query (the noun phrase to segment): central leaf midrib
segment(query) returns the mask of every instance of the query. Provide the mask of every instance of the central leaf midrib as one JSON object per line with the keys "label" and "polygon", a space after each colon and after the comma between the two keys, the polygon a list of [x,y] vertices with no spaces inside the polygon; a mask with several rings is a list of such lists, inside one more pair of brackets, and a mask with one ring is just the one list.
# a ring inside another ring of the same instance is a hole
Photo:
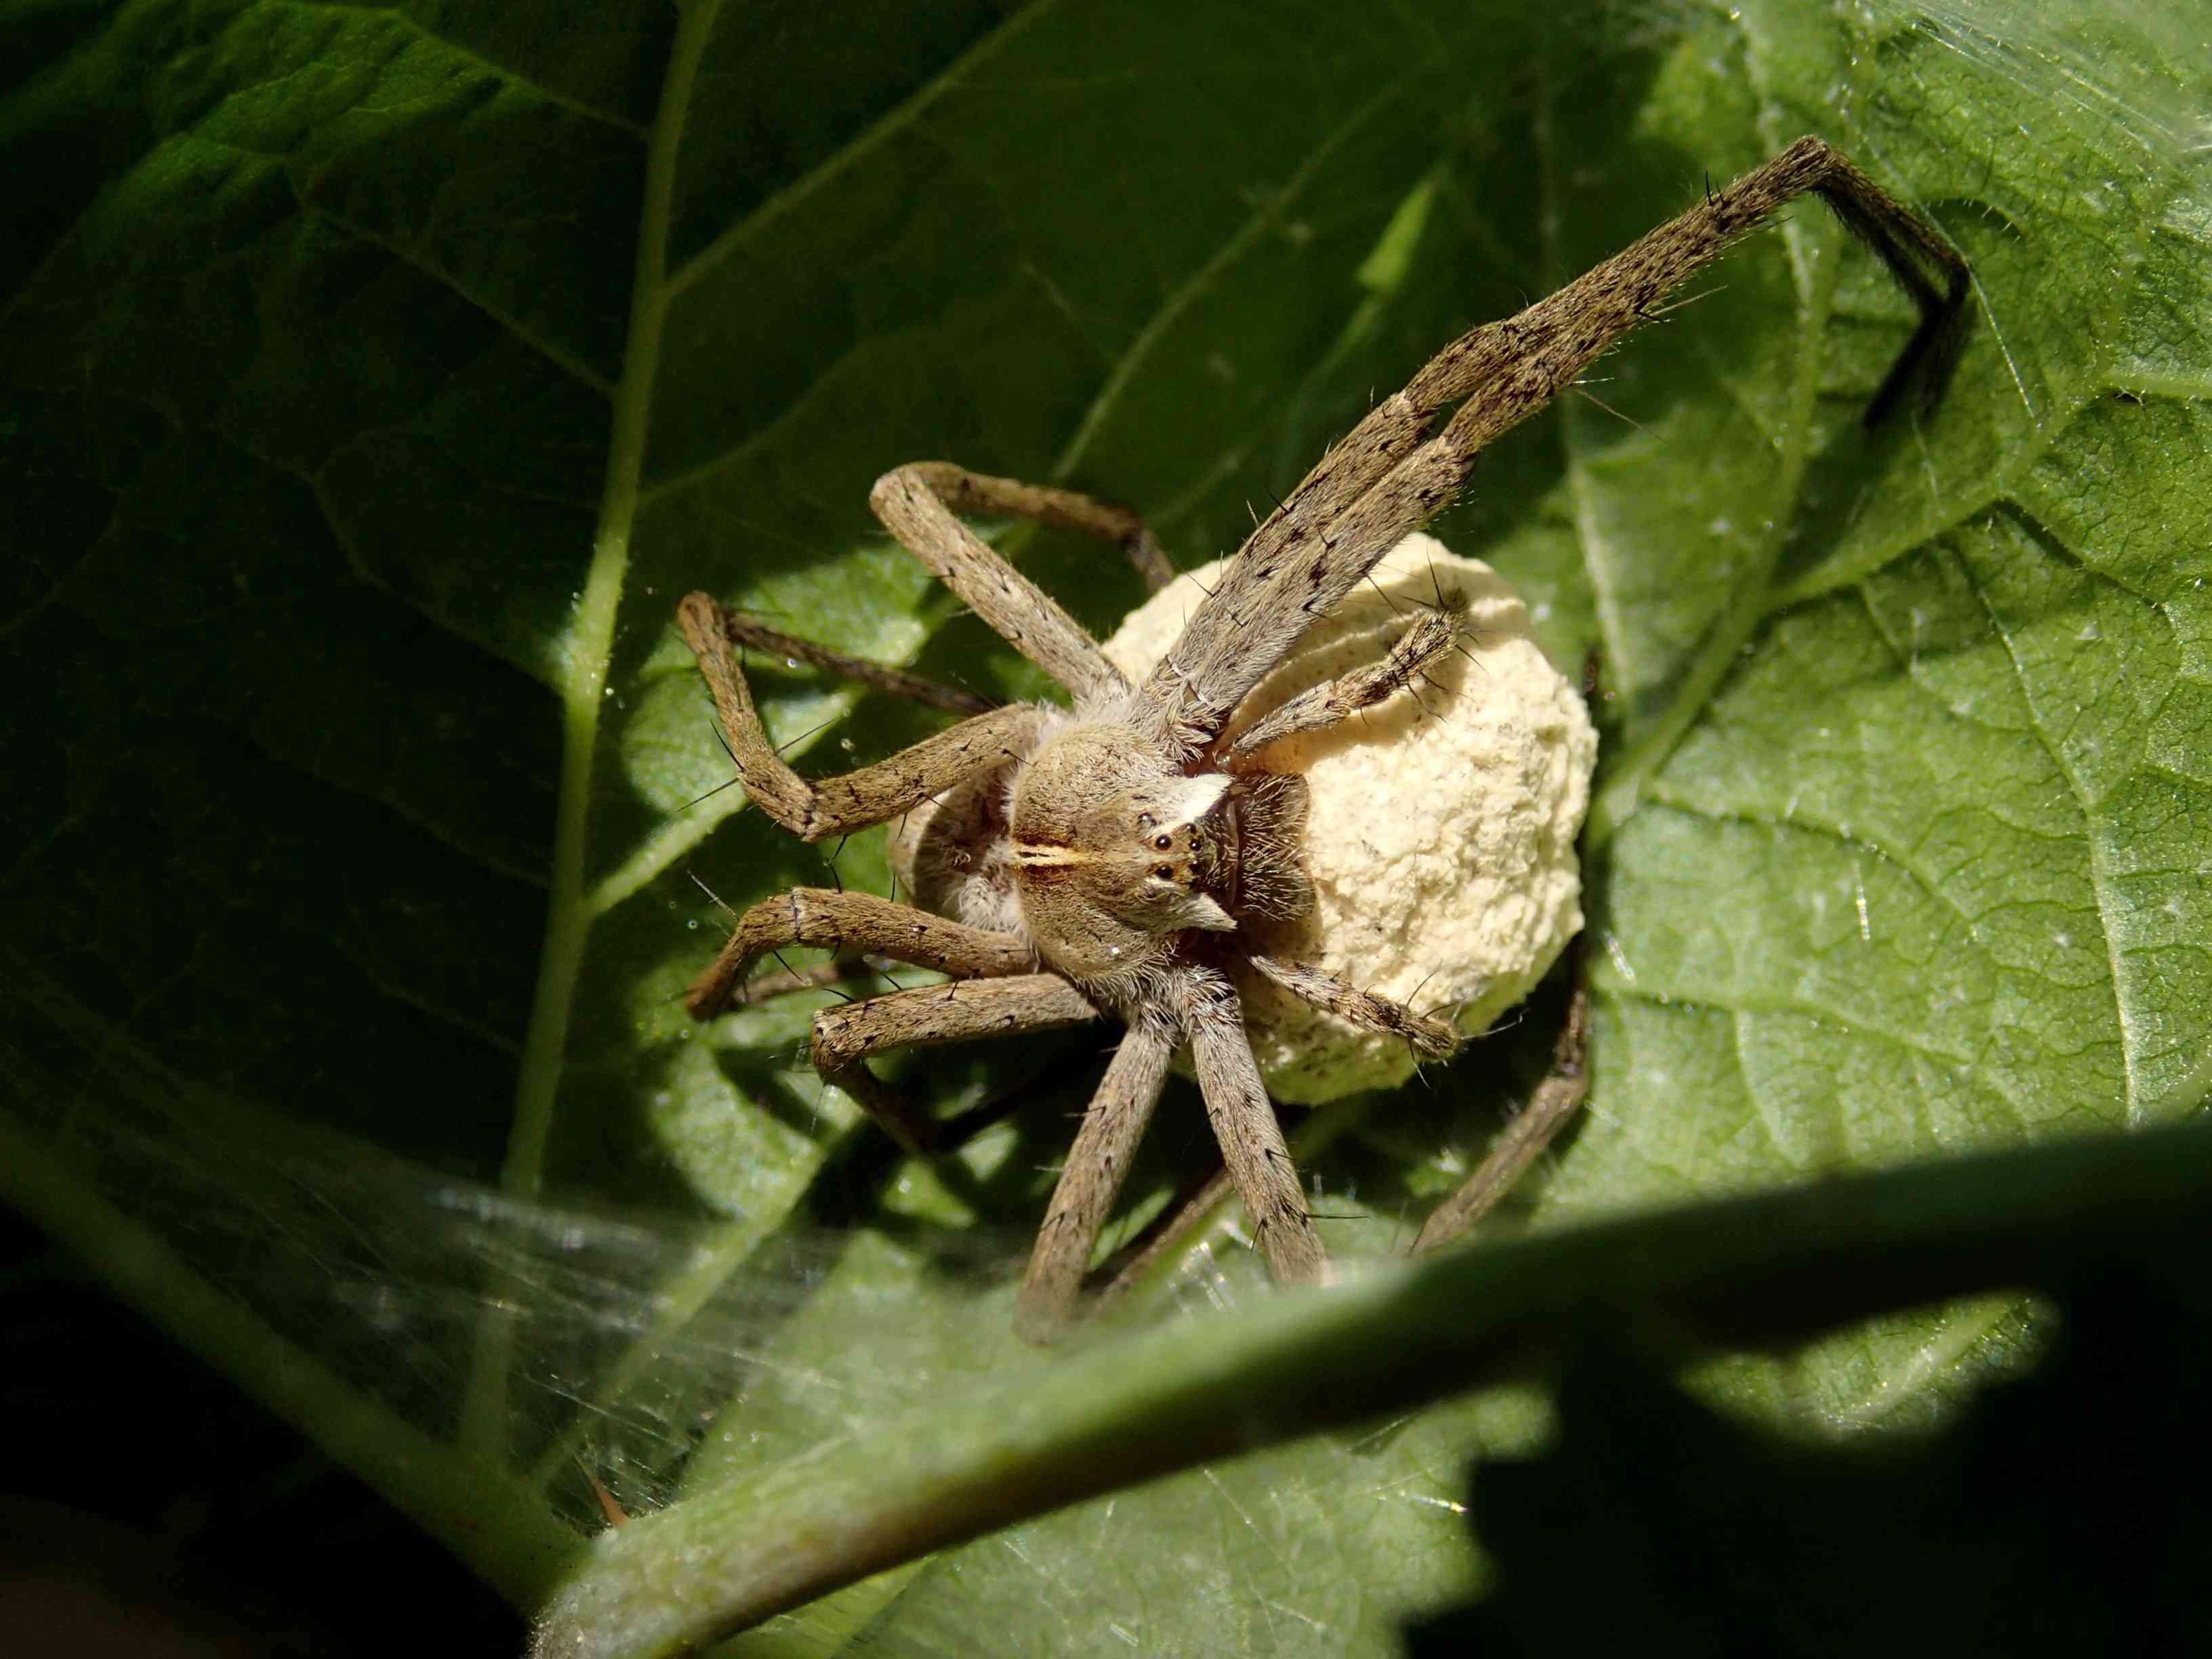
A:
{"label": "central leaf midrib", "polygon": [[[665,263],[680,148],[696,76],[720,8],[720,0],[691,0],[680,9],[648,152],[637,246],[630,325],[615,402],[600,518],[582,596],[554,660],[563,709],[563,743],[546,925],[540,969],[518,1073],[515,1108],[500,1185],[512,1198],[532,1199],[540,1188],[575,995],[592,921],[584,883],[589,836],[589,809],[602,701],[627,568],[670,293]],[[480,1454],[501,1461],[507,1424],[506,1386],[514,1333],[495,1295],[477,1334],[462,1413],[461,1442]]]}

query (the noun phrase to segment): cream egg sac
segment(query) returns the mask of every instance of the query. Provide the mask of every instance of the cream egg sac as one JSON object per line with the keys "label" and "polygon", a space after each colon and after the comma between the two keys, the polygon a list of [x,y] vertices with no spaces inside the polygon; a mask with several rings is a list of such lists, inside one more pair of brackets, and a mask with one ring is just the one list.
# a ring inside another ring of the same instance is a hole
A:
{"label": "cream egg sac", "polygon": [[[1249,696],[1228,730],[1231,736],[1302,690],[1377,660],[1418,607],[1455,589],[1468,601],[1461,645],[1386,702],[1331,729],[1280,740],[1260,756],[1265,769],[1304,774],[1311,789],[1304,852],[1317,897],[1313,914],[1268,943],[1275,952],[1384,996],[1455,1016],[1462,1030],[1475,1035],[1526,996],[1583,924],[1577,836],[1588,805],[1597,738],[1579,692],[1535,644],[1526,605],[1486,563],[1455,556],[1431,537],[1416,533],[1396,545],[1362,586],[1312,627],[1294,653]],[[1254,1049],[1272,1095],[1306,1104],[1402,1083],[1416,1062],[1403,1040],[1359,1030],[1291,997],[1255,972],[1238,976]],[[1131,613],[1103,649],[1132,681],[1141,681],[1223,572],[1219,562],[1189,572]]]}

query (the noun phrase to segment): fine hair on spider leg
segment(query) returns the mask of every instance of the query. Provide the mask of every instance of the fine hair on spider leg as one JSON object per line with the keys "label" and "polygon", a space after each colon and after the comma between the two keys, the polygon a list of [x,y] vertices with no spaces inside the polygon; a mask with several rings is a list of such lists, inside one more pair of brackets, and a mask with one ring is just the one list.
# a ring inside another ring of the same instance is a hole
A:
{"label": "fine hair on spider leg", "polygon": [[[823,1011],[813,1020],[814,1063],[912,1151],[933,1146],[938,1129],[872,1073],[867,1058],[887,1049],[1116,1018],[1127,1028],[1073,1146],[1018,1295],[1018,1328],[1043,1340],[1064,1324],[1176,1050],[1188,1050],[1225,1164],[1275,1278],[1288,1284],[1324,1280],[1329,1268],[1256,1060],[1244,993],[1267,989],[1432,1058],[1461,1042],[1457,1025],[1306,963],[1273,956],[1267,939],[1310,910],[1309,781],[1269,759],[1419,693],[1450,653],[1467,651],[1466,599],[1431,568],[1436,602],[1397,605],[1367,661],[1271,706],[1245,705],[1312,626],[1339,611],[1389,552],[1453,500],[1482,447],[1571,386],[1593,358],[1653,316],[1668,294],[1798,196],[1819,194],[1919,307],[1921,323],[1869,410],[1878,417],[1922,374],[1932,394],[1955,351],[1969,280],[1964,262],[1939,234],[1819,138],[1806,137],[1545,299],[1455,340],[1361,420],[1262,520],[1150,665],[1126,670],[1066,612],[969,530],[960,515],[1028,518],[1115,543],[1156,589],[1170,572],[1157,540],[1137,514],[1084,496],[927,461],[893,469],[873,486],[871,506],[896,539],[1000,635],[1066,690],[1070,702],[978,708],[954,696],[934,700],[968,718],[872,767],[811,781],[789,767],[763,732],[737,648],[750,641],[839,672],[857,660],[796,644],[699,592],[682,601],[678,622],[708,685],[737,775],[760,810],[808,842],[895,821],[894,855],[914,903],[805,888],[754,903],[688,995],[692,1014],[706,1019],[744,997],[753,966],[793,943],[930,968],[951,979]],[[1551,1104],[1580,1099],[1583,1065],[1562,1048],[1571,1074]],[[903,670],[858,676],[898,691]]]}

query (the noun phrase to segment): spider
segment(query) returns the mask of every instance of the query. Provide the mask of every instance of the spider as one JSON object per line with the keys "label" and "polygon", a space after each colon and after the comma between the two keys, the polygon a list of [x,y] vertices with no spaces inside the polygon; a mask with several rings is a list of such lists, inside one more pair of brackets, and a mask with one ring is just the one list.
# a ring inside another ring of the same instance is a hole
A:
{"label": "spider", "polygon": [[1169,567],[1140,517],[1085,496],[927,462],[897,467],[875,483],[870,504],[890,532],[1004,639],[1067,690],[1072,703],[986,707],[935,693],[969,718],[886,760],[835,778],[802,780],[767,739],[736,652],[760,644],[915,693],[907,678],[788,640],[699,592],[681,602],[678,623],[710,689],[740,781],[763,811],[810,842],[933,808],[915,855],[933,911],[856,892],[802,888],[753,904],[686,999],[700,1020],[726,1008],[757,959],[789,943],[878,954],[951,976],[816,1014],[810,1050],[821,1077],[854,1097],[909,1152],[930,1152],[940,1132],[869,1069],[869,1056],[897,1048],[1116,1018],[1127,1026],[1069,1152],[1018,1294],[1017,1328],[1048,1340],[1073,1312],[1088,1261],[1178,1048],[1186,1047],[1228,1171],[1278,1283],[1315,1283],[1328,1267],[1243,1025],[1237,980],[1255,973],[1342,1020],[1401,1036],[1422,1056],[1445,1057],[1462,1040],[1453,1024],[1267,953],[1259,936],[1311,902],[1299,861],[1305,782],[1265,769],[1261,752],[1278,738],[1330,726],[1396,695],[1457,637],[1451,595],[1408,617],[1379,662],[1294,697],[1228,735],[1243,702],[1316,620],[1339,604],[1389,550],[1455,498],[1481,447],[1542,407],[1691,275],[1802,194],[1817,193],[1878,257],[1919,309],[1920,325],[1867,410],[1872,425],[1918,380],[1932,400],[1954,358],[1969,277],[1965,260],[1932,228],[1820,138],[1807,137],[1542,301],[1456,339],[1362,420],[1253,532],[1158,666],[1133,684],[1068,614],[965,527],[960,514],[1025,517],[1119,542],[1156,585]]}

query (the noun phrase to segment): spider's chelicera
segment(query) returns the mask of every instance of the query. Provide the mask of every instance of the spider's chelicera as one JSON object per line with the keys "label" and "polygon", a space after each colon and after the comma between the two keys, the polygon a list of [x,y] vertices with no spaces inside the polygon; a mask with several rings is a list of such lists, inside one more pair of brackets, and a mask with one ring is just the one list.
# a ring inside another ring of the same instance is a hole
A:
{"label": "spider's chelicera", "polygon": [[[1932,395],[1951,362],[1968,282],[1965,263],[1936,232],[1819,139],[1807,137],[1543,301],[1457,339],[1363,420],[1253,532],[1158,666],[1133,684],[1061,608],[966,529],[961,513],[1029,517],[1118,541],[1157,585],[1169,568],[1139,518],[1086,497],[928,463],[898,467],[877,482],[871,503],[890,532],[1004,638],[1068,690],[1072,704],[990,707],[886,761],[833,779],[801,780],[768,742],[736,653],[740,644],[793,645],[702,592],[683,601],[678,622],[712,691],[744,787],[779,824],[812,842],[930,809],[909,848],[920,907],[856,893],[803,888],[753,904],[688,999],[701,1019],[726,1008],[759,957],[792,943],[879,955],[946,972],[950,980],[821,1012],[813,1021],[813,1063],[912,1151],[929,1150],[934,1129],[868,1069],[868,1056],[891,1048],[1116,1018],[1127,1026],[1073,1146],[1021,1286],[1018,1322],[1027,1335],[1048,1337],[1072,1310],[1089,1257],[1178,1048],[1187,1046],[1228,1170],[1278,1280],[1318,1280],[1327,1262],[1244,1030],[1235,977],[1255,972],[1340,1019],[1401,1036],[1424,1055],[1448,1054],[1460,1040],[1453,1024],[1267,952],[1267,923],[1295,920],[1312,900],[1299,858],[1306,784],[1265,769],[1263,751],[1282,737],[1326,728],[1395,695],[1457,638],[1453,595],[1409,616],[1381,659],[1231,727],[1249,693],[1389,550],[1453,499],[1481,447],[1546,404],[1690,275],[1798,195],[1817,192],[1875,252],[1920,308],[1921,324],[1868,411],[1876,419],[1917,377]],[[798,647],[814,660],[911,692],[908,678]]]}

